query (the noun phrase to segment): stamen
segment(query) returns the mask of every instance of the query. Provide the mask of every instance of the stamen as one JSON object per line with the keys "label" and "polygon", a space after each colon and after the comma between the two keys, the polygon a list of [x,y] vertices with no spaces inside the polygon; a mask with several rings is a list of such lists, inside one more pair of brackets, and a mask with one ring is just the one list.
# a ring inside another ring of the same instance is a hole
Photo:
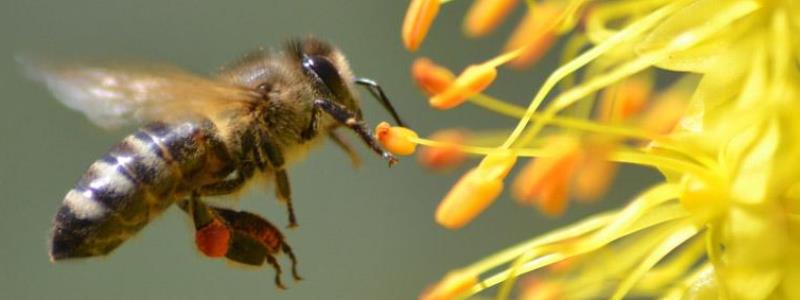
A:
{"label": "stamen", "polygon": [[443,170],[452,168],[461,164],[466,158],[466,154],[455,145],[463,143],[468,134],[465,130],[453,129],[435,132],[429,139],[449,144],[448,146],[442,147],[424,147],[419,154],[419,162],[424,166],[434,170]]}
{"label": "stamen", "polygon": [[449,70],[436,64],[428,58],[420,58],[415,60],[412,66],[412,77],[419,87],[430,96],[444,92],[455,80],[455,75]]}
{"label": "stamen", "polygon": [[467,67],[446,90],[441,93],[430,98],[429,102],[432,107],[439,109],[449,109],[458,106],[468,98],[486,89],[493,81],[497,75],[497,69],[489,64],[481,64]]}
{"label": "stamen", "polygon": [[457,229],[466,225],[490,205],[500,194],[503,188],[503,181],[514,164],[517,157],[515,153],[508,152],[496,152],[485,157],[478,167],[474,168],[465,174],[453,187],[437,207],[435,218],[440,225],[450,229]]}
{"label": "stamen", "polygon": [[477,275],[465,270],[457,270],[449,273],[438,283],[420,296],[419,300],[445,300],[454,299],[461,294],[462,294],[478,283],[478,279]]}
{"label": "stamen", "polygon": [[402,28],[402,37],[406,48],[410,51],[416,51],[426,36],[431,25],[438,12],[441,3],[440,0],[412,0],[405,16]]}
{"label": "stamen", "polygon": [[471,7],[466,16],[464,22],[464,30],[467,35],[471,37],[478,37],[486,35],[496,28],[505,17],[517,4],[519,0],[476,0]]}
{"label": "stamen", "polygon": [[410,155],[414,153],[417,144],[412,141],[418,138],[417,134],[413,131],[404,127],[392,126],[385,122],[382,122],[377,125],[375,132],[376,139],[389,151],[398,155]]}

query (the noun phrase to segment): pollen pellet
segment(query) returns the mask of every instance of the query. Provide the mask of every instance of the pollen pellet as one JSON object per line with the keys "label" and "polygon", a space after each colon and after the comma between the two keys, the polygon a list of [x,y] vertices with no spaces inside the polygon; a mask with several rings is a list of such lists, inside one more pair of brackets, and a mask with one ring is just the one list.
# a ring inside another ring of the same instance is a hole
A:
{"label": "pollen pellet", "polygon": [[406,13],[402,27],[402,36],[405,47],[410,51],[415,51],[420,45],[426,36],[431,25],[438,12],[440,4],[440,0],[412,0]]}
{"label": "pollen pellet", "polygon": [[404,127],[392,126],[385,122],[381,122],[376,128],[376,137],[387,150],[395,154],[402,155],[409,155],[414,154],[417,144],[410,140],[413,139],[418,138],[418,135],[413,131]]}
{"label": "pollen pellet", "polygon": [[213,221],[195,232],[195,242],[199,250],[205,255],[209,257],[223,257],[227,253],[231,232],[218,220],[214,219]]}
{"label": "pollen pellet", "polygon": [[481,92],[485,89],[493,82],[497,75],[496,67],[486,64],[474,65],[467,67],[445,91],[430,98],[429,103],[432,107],[439,109],[449,109],[457,106],[461,104],[468,98],[476,94]]}
{"label": "pollen pellet", "polygon": [[487,34],[497,27],[510,11],[515,7],[518,2],[517,0],[476,0],[470,9],[464,21],[464,30],[466,34],[472,37],[479,37]]}
{"label": "pollen pellet", "polygon": [[429,59],[425,58],[419,58],[414,61],[411,71],[412,77],[418,86],[428,95],[434,95],[444,91],[455,81],[455,75],[448,69],[438,65]]}

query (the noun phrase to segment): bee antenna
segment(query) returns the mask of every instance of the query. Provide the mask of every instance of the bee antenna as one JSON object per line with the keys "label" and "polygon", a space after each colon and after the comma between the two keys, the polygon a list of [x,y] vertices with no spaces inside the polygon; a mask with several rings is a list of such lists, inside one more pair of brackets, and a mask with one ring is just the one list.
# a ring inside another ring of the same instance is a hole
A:
{"label": "bee antenna", "polygon": [[379,84],[373,80],[366,78],[355,78],[355,83],[364,86],[368,90],[373,97],[379,101],[382,105],[392,116],[399,126],[407,127],[407,125],[402,121],[394,108],[385,94],[383,90]]}

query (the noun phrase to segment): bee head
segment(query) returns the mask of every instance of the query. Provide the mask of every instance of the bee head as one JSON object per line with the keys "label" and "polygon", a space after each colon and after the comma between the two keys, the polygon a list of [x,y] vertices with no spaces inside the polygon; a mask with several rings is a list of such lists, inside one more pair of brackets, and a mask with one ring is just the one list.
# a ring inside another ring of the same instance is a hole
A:
{"label": "bee head", "polygon": [[358,113],[360,118],[361,111],[355,99],[351,88],[354,77],[344,56],[336,49],[329,44],[316,38],[308,38],[289,41],[287,54],[296,62],[302,70],[304,74],[314,85],[321,96],[344,105]]}

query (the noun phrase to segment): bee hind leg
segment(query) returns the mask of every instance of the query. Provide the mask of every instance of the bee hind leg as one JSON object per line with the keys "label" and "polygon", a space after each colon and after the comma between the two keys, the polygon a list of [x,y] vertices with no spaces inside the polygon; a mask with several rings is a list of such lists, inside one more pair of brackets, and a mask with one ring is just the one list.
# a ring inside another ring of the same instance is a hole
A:
{"label": "bee hind leg", "polygon": [[195,192],[190,199],[179,202],[178,206],[191,217],[195,228],[195,243],[199,251],[210,258],[225,256],[228,251],[232,232],[228,225],[222,220],[207,206],[199,199],[199,193]]}
{"label": "bee hind leg", "polygon": [[209,206],[199,200],[199,193],[194,193],[191,198],[178,204],[181,209],[192,217],[196,229],[195,242],[199,250],[205,255],[211,257],[224,257],[232,261],[246,265],[261,266],[266,261],[276,270],[275,285],[284,290],[285,286],[281,280],[282,269],[273,255],[279,250],[273,243],[279,242],[282,250],[288,254],[292,261],[292,270],[294,278],[299,281],[296,269],[296,259],[277,228],[261,217],[254,214]]}
{"label": "bee hind leg", "polygon": [[297,270],[297,260],[291,248],[286,242],[282,241],[281,242],[281,247],[282,251],[288,255],[292,263],[292,274],[293,278],[297,281],[302,280],[302,277],[299,276]]}

